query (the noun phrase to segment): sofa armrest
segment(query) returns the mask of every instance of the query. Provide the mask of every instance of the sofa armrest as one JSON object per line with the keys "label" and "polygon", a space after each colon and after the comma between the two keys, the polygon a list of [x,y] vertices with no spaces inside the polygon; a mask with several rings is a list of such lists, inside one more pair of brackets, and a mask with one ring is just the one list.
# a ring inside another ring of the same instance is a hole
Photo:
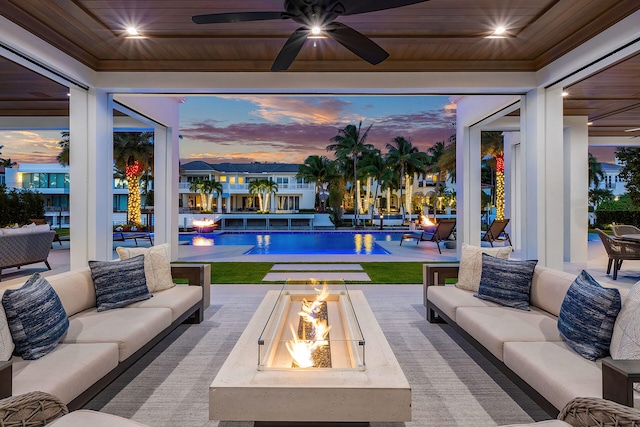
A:
{"label": "sofa armrest", "polygon": [[0,399],[3,399],[12,396],[12,361],[0,361]]}
{"label": "sofa armrest", "polygon": [[423,264],[423,304],[427,307],[427,288],[430,286],[437,286],[444,285],[446,279],[457,278],[459,269],[459,263],[431,263],[427,264]]}
{"label": "sofa armrest", "polygon": [[171,264],[171,274],[174,279],[187,279],[189,286],[201,286],[203,290],[203,309],[210,307],[211,272],[211,268],[210,264]]}
{"label": "sofa armrest", "polygon": [[602,360],[602,372],[603,398],[628,406],[633,407],[634,399],[633,382],[640,382],[640,360],[615,360],[610,357],[607,357]]}
{"label": "sofa armrest", "polygon": [[580,397],[572,400],[564,407],[557,418],[573,426],[580,427],[621,426],[640,425],[640,410],[628,407],[612,401],[598,398],[584,397]]}
{"label": "sofa armrest", "polygon": [[7,398],[0,400],[0,418],[2,425],[11,426],[44,426],[54,420],[68,413],[68,409],[64,403],[54,396],[40,391],[35,391]]}

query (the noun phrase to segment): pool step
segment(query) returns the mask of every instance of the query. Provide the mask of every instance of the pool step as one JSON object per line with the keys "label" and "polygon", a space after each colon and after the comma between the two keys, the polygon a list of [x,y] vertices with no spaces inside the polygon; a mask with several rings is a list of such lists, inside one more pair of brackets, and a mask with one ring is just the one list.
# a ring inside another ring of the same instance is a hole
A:
{"label": "pool step", "polygon": [[313,279],[322,281],[327,280],[364,281],[372,281],[365,272],[357,272],[364,269],[358,264],[275,264],[262,280],[264,282],[284,282],[288,279],[295,280],[304,280]]}

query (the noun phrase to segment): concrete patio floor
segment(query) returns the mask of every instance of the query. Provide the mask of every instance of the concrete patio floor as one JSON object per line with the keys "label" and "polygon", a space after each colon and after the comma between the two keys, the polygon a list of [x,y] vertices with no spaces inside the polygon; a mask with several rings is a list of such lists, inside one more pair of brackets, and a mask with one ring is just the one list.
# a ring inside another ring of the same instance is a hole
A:
{"label": "concrete patio floor", "polygon": [[[329,263],[333,262],[348,263],[373,262],[426,262],[435,261],[456,262],[456,249],[442,249],[441,255],[433,242],[422,242],[418,245],[414,244],[404,244],[400,246],[398,241],[382,241],[377,243],[391,253],[387,255],[243,255],[251,246],[216,246],[200,247],[183,245],[179,246],[179,260],[191,262],[237,262],[312,263]],[[610,275],[606,275],[607,256],[602,243],[598,240],[588,242],[588,261],[584,263],[564,263],[564,271],[577,274],[584,268],[600,283],[609,283],[629,287],[640,280],[640,261],[624,261],[622,268],[618,273],[618,279],[614,282]],[[69,241],[63,241],[61,246],[55,242],[48,258],[52,268],[49,272],[43,263],[28,265],[21,268],[9,268],[2,271],[2,285],[21,281],[35,272],[39,272],[45,276],[69,270]],[[114,242],[113,259],[118,258],[114,247],[121,246],[135,247],[134,241]],[[515,259],[520,259],[520,254],[516,250],[511,256]],[[137,245],[141,247],[149,246],[149,242],[141,242]]]}

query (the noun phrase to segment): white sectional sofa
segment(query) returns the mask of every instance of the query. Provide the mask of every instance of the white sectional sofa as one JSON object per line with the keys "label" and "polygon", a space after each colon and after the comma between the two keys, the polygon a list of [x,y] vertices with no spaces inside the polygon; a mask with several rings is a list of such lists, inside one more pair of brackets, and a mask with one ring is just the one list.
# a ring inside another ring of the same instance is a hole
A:
{"label": "white sectional sofa", "polygon": [[[171,288],[154,293],[152,298],[123,307],[99,312],[96,307],[96,294],[89,268],[45,277],[58,296],[69,319],[69,329],[52,352],[36,360],[25,360],[14,355],[10,361],[0,362],[0,398],[35,391],[42,391],[56,396],[72,410],[79,408],[123,372],[180,324],[186,321],[200,323],[203,319],[203,312],[209,306],[210,294],[210,266],[206,264],[175,264],[170,267],[173,278],[187,279],[188,284],[179,284]],[[8,286],[8,288],[19,288],[23,283]],[[7,288],[0,290],[1,296]]]}
{"label": "white sectional sofa", "polygon": [[[531,311],[526,311],[507,307],[474,297],[474,292],[458,288],[453,285],[443,285],[446,280],[458,276],[458,264],[424,264],[423,269],[424,302],[427,312],[427,320],[432,323],[444,321],[454,328],[544,408],[550,415],[557,415],[558,411],[576,397],[602,397],[629,405],[633,403],[633,372],[624,372],[627,368],[640,373],[638,361],[614,361],[609,357],[593,362],[582,357],[566,344],[558,331],[557,321],[565,295],[576,276],[556,270],[538,266],[534,270],[530,297]],[[618,287],[623,301],[629,290]],[[606,389],[603,394],[603,362],[606,373],[604,380]],[[637,394],[634,400],[639,401]]]}

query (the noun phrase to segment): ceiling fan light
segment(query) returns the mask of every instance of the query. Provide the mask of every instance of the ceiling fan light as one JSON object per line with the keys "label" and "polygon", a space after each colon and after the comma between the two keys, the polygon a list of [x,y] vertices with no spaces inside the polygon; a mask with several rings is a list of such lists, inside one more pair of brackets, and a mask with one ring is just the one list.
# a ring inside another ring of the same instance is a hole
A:
{"label": "ceiling fan light", "polygon": [[316,36],[320,35],[322,31],[320,27],[318,26],[313,26],[311,29],[311,34],[315,36]]}
{"label": "ceiling fan light", "polygon": [[126,31],[129,36],[138,36],[139,34],[139,33],[136,27],[130,26],[131,27],[127,27]]}
{"label": "ceiling fan light", "polygon": [[504,35],[506,32],[506,28],[503,26],[499,26],[495,28],[493,35],[497,36]]}

